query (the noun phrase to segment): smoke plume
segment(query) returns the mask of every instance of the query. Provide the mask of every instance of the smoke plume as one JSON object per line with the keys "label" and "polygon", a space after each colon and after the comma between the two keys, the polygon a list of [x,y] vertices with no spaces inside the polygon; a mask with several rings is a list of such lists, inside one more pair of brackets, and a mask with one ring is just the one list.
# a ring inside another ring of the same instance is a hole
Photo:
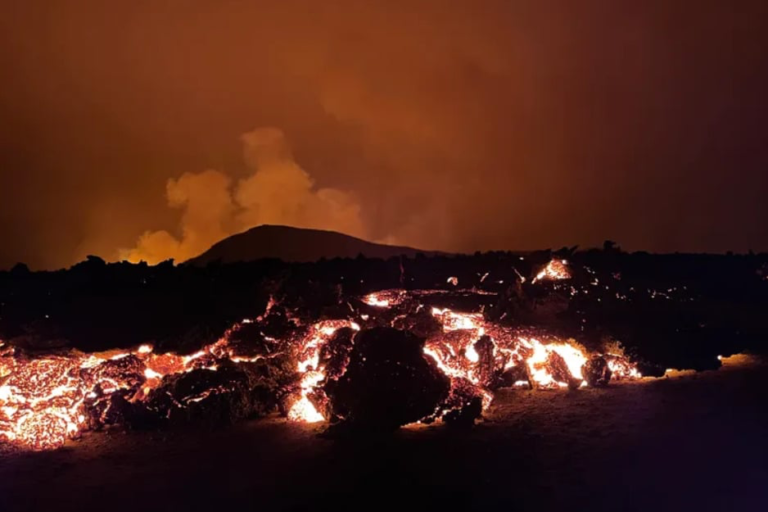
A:
{"label": "smoke plume", "polygon": [[[768,69],[762,49],[768,46],[768,1],[698,2],[655,0],[636,2],[555,0],[551,2],[418,0],[407,3],[388,0],[254,0],[247,2],[204,0],[109,2],[101,0],[14,1],[9,16],[0,16],[0,69],[5,70],[0,100],[0,271],[21,261],[38,270],[72,265],[91,253],[113,261],[121,255],[151,261],[195,255],[223,236],[266,222],[330,228],[421,249],[453,252],[599,246],[607,239],[617,239],[625,250],[674,251],[768,251],[768,208]],[[280,127],[290,143],[276,130],[259,130],[243,137],[247,167],[241,164],[240,134],[261,125]]]}
{"label": "smoke plume", "polygon": [[165,190],[169,207],[183,210],[177,235],[165,230],[143,233],[134,248],[120,252],[120,258],[133,262],[144,261],[153,264],[169,259],[183,261],[198,255],[223,238],[261,224],[281,224],[299,227],[335,230],[356,236],[366,236],[360,217],[360,206],[351,193],[332,188],[317,188],[312,177],[295,162],[283,133],[276,128],[260,128],[242,135],[244,159],[252,174],[234,183],[231,177],[219,170],[208,170],[197,173],[185,173],[179,179],[169,179]]}

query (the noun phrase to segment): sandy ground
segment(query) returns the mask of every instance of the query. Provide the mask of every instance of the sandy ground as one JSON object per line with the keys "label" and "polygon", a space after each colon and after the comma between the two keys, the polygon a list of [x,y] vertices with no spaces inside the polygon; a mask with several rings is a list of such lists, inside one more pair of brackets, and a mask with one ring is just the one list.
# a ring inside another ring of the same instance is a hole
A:
{"label": "sandy ground", "polygon": [[320,427],[292,424],[280,419],[256,421],[221,430],[166,433],[93,433],[55,453],[0,454],[0,510],[111,510],[355,510],[567,510],[571,511],[628,510],[767,511],[768,505],[768,367],[754,359],[736,355],[721,370],[638,383],[616,384],[606,389],[571,392],[510,391],[500,395],[487,421],[468,432],[454,432],[442,426],[405,428],[391,436],[338,440],[319,436]]}

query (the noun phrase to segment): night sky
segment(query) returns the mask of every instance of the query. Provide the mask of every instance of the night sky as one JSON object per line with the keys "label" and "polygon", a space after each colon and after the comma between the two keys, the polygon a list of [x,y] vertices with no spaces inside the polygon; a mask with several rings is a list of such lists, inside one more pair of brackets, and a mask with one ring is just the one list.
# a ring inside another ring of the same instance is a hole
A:
{"label": "night sky", "polygon": [[5,0],[0,23],[0,269],[22,260],[34,268],[56,268],[73,264],[88,254],[153,261],[194,256],[222,237],[265,222],[334,229],[369,239],[451,251],[593,246],[610,237],[629,250],[725,252],[768,249],[768,1],[580,1],[516,2],[511,0],[433,1],[366,0],[324,1],[133,0],[129,1]]}

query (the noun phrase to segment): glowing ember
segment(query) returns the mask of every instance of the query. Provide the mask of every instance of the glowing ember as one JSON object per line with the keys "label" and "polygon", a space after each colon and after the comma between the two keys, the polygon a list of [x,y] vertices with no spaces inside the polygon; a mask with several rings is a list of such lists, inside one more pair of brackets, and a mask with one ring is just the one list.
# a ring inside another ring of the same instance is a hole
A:
{"label": "glowing ember", "polygon": [[294,405],[291,409],[288,415],[289,420],[300,421],[310,423],[314,423],[324,421],[323,415],[318,412],[306,396],[302,396]]}
{"label": "glowing ember", "polygon": [[370,306],[382,308],[388,308],[400,304],[405,297],[405,290],[384,290],[367,295],[361,300],[366,304]]}
{"label": "glowing ember", "polygon": [[571,275],[568,269],[566,260],[552,259],[535,277],[532,282],[534,283],[538,281],[547,280],[559,280],[570,279]]}
{"label": "glowing ember", "polygon": [[612,373],[613,377],[618,380],[623,379],[640,379],[642,376],[635,366],[633,366],[623,355],[617,355],[609,354],[605,356],[608,362],[608,366]]}
{"label": "glowing ember", "polygon": [[380,298],[374,294],[367,296],[363,301],[370,306],[379,307],[388,307],[390,304],[389,300],[384,298]]}
{"label": "glowing ember", "polygon": [[482,319],[482,315],[470,313],[457,313],[447,309],[432,308],[432,315],[441,320],[444,331],[463,330],[476,330],[483,328],[478,324]]}

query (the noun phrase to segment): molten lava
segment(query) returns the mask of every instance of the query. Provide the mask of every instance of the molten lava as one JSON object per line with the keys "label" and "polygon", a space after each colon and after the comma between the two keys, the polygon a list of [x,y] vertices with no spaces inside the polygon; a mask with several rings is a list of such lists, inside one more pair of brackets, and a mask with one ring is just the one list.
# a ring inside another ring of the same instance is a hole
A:
{"label": "molten lava", "polygon": [[[153,389],[159,386],[165,376],[200,369],[215,371],[217,360],[228,358],[235,362],[252,359],[232,357],[226,337],[191,355],[154,354],[151,345],[142,345],[133,351],[86,354],[72,350],[37,358],[32,358],[0,343],[0,439],[18,445],[35,449],[55,448],[63,444],[66,439],[77,437],[86,426],[85,403],[87,399],[133,388],[140,384],[131,400],[141,400]],[[142,369],[139,373],[120,367],[134,364]]]}
{"label": "molten lava", "polygon": [[[462,312],[425,303],[422,299],[441,300],[435,292],[408,292],[404,290],[384,290],[361,298],[359,310],[352,308],[351,318],[319,321],[302,328],[285,340],[267,339],[284,348],[295,369],[294,383],[287,387],[288,400],[287,415],[291,421],[322,422],[329,398],[323,392],[329,379],[338,379],[346,369],[344,362],[329,375],[321,352],[340,328],[352,329],[350,344],[361,327],[402,327],[404,318],[425,323],[423,353],[451,382],[451,392],[446,402],[438,405],[432,420],[458,415],[474,402],[488,408],[496,389],[507,386],[556,389],[605,382],[610,378],[637,378],[641,375],[626,357],[619,353],[591,354],[574,341],[537,336],[488,321],[480,312]],[[274,302],[256,320],[245,320],[226,332],[220,340],[190,355],[155,353],[151,345],[142,345],[133,350],[86,354],[72,350],[35,357],[0,342],[0,439],[17,446],[35,449],[55,448],[91,427],[88,418],[96,417],[98,422],[109,416],[110,396],[119,393],[128,403],[141,405],[172,378],[190,372],[222,372],[233,365],[271,364],[270,355],[245,355],[233,349],[232,334],[242,326],[257,327],[267,321]],[[569,276],[565,262],[553,259],[535,279],[563,279]],[[207,389],[197,389],[184,400],[174,402],[179,408],[206,400],[220,391],[220,383]],[[602,372],[590,379],[585,371]]]}
{"label": "molten lava", "polygon": [[288,412],[288,418],[295,421],[303,421],[311,423],[322,421],[325,419],[310,400],[308,395],[325,379],[325,369],[319,364],[321,348],[339,328],[347,326],[359,332],[360,328],[355,322],[340,320],[329,320],[313,325],[310,330],[310,334],[300,341],[299,350],[298,372],[302,375],[301,382],[301,395]]}

